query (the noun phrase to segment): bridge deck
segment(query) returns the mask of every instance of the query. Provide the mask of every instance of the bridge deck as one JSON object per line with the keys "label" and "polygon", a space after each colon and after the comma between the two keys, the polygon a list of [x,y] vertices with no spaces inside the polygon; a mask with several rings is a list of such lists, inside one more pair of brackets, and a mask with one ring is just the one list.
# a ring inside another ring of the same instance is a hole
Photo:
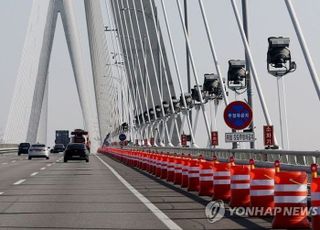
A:
{"label": "bridge deck", "polygon": [[[12,155],[0,156],[0,193],[4,192],[0,197],[0,229],[26,229],[30,228],[49,229],[167,229],[166,225],[139,200],[111,171],[106,165],[110,166],[140,193],[172,220],[176,224],[184,229],[256,229],[271,228],[270,220],[255,218],[243,218],[237,217],[225,218],[214,224],[208,222],[204,213],[205,206],[211,198],[202,198],[151,176],[143,172],[125,166],[103,155],[98,155],[101,160],[92,155],[89,164],[76,161],[66,163],[56,162],[62,155],[52,155],[50,160],[35,160],[29,161],[24,157]],[[13,185],[21,179],[26,179],[21,184]],[[35,172],[40,172],[34,176],[29,176]]]}

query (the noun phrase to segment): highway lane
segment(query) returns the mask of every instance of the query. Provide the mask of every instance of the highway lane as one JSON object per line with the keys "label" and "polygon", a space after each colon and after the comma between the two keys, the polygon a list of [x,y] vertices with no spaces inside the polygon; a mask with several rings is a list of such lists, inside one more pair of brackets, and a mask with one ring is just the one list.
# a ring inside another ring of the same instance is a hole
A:
{"label": "highway lane", "polygon": [[112,172],[95,157],[91,155],[89,163],[77,161],[71,161],[67,163],[59,162],[43,170],[33,177],[27,177],[25,181],[18,185],[11,185],[2,196],[0,194],[0,229],[58,229],[157,229],[166,229],[165,225],[135,196],[114,176]]}
{"label": "highway lane", "polygon": [[200,197],[195,193],[186,191],[186,190],[160,179],[156,178],[152,175],[140,170],[127,167],[120,163],[106,156],[102,156],[103,159],[115,169],[143,195],[159,208],[162,211],[173,221],[183,229],[261,229],[271,229],[271,218],[258,218],[254,217],[246,218],[235,216],[231,217],[226,210],[226,217],[215,223],[210,223],[205,216],[205,206],[211,201],[211,197]]}
{"label": "highway lane", "polygon": [[[47,160],[37,160],[33,161],[21,160],[15,168],[16,174],[8,182],[4,192],[0,197],[0,229],[166,229],[170,228],[197,229],[267,229],[271,226],[270,221],[258,218],[242,218],[238,217],[226,218],[214,224],[209,223],[204,214],[205,206],[210,200],[209,198],[201,198],[163,181],[156,179],[145,173],[125,166],[104,155],[98,154],[97,156],[91,155],[89,163],[77,161],[71,161],[67,163],[57,162],[58,156],[52,157],[50,166],[42,166],[47,164]],[[4,180],[3,170],[0,165],[0,180]],[[38,174],[32,176],[29,174],[37,169]],[[19,184],[12,185],[22,179],[26,179]]]}
{"label": "highway lane", "polygon": [[49,160],[41,159],[42,158],[36,159],[28,160],[26,155],[17,156],[17,153],[13,153],[9,154],[0,154],[0,193],[5,193],[8,188],[13,184],[18,181],[30,176],[33,173],[41,170],[41,168],[46,167],[46,165],[55,163],[58,158],[61,158],[62,154],[51,154]]}

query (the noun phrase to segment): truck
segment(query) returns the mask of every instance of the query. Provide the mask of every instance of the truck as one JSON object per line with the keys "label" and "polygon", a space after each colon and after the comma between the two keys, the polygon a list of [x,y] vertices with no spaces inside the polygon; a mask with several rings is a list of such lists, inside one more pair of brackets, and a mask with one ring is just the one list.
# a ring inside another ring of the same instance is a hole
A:
{"label": "truck", "polygon": [[90,147],[91,143],[90,141],[88,132],[84,130],[80,129],[75,129],[75,130],[71,132],[71,143],[80,143],[85,144],[88,150],[90,151]]}
{"label": "truck", "polygon": [[66,147],[69,144],[70,140],[69,135],[69,131],[67,130],[56,130],[55,140],[55,144],[62,144]]}

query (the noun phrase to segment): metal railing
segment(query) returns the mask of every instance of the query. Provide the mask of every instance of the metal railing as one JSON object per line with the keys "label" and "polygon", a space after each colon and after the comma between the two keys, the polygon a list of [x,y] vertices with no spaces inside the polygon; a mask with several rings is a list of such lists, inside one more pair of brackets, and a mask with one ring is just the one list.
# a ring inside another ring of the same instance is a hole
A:
{"label": "metal railing", "polygon": [[254,159],[257,166],[272,167],[275,160],[280,160],[283,168],[288,169],[296,169],[308,171],[311,164],[315,163],[320,164],[320,151],[304,151],[272,150],[260,149],[262,150],[254,149],[221,149],[217,148],[213,149],[203,148],[194,148],[172,147],[140,147],[132,146],[130,147],[125,147],[128,149],[143,150],[155,152],[159,153],[160,152],[168,153],[185,154],[185,155],[189,154],[193,156],[199,156],[201,155],[208,160],[213,159],[214,156],[218,158],[221,161],[227,161],[232,155],[235,159],[236,163],[248,164],[249,159]]}
{"label": "metal railing", "polygon": [[17,152],[18,150],[18,145],[14,144],[0,144],[0,154],[9,153]]}

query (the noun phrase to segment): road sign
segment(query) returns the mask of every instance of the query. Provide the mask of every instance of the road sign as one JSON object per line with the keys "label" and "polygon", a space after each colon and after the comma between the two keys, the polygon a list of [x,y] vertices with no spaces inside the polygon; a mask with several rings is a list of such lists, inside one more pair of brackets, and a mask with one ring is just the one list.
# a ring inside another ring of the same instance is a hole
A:
{"label": "road sign", "polygon": [[119,135],[119,140],[121,141],[125,141],[127,137],[125,137],[127,136],[123,133]]}
{"label": "road sign", "polygon": [[240,130],[244,129],[250,125],[252,121],[253,115],[252,109],[251,108],[247,103],[240,101],[234,101],[227,106],[224,111],[224,119],[226,124],[231,128],[236,130]]}
{"label": "road sign", "polygon": [[154,146],[155,142],[155,139],[152,137],[151,136],[150,141],[151,146]]}
{"label": "road sign", "polygon": [[274,131],[273,126],[263,126],[264,134],[264,145],[267,146],[273,146],[274,144]]}
{"label": "road sign", "polygon": [[220,145],[219,144],[218,132],[216,131],[212,131],[211,134],[211,145],[214,146]]}
{"label": "road sign", "polygon": [[183,146],[187,146],[187,135],[183,134],[181,136],[181,145]]}
{"label": "road sign", "polygon": [[225,133],[225,142],[251,142],[255,141],[255,134],[252,132],[235,132],[233,133]]}

